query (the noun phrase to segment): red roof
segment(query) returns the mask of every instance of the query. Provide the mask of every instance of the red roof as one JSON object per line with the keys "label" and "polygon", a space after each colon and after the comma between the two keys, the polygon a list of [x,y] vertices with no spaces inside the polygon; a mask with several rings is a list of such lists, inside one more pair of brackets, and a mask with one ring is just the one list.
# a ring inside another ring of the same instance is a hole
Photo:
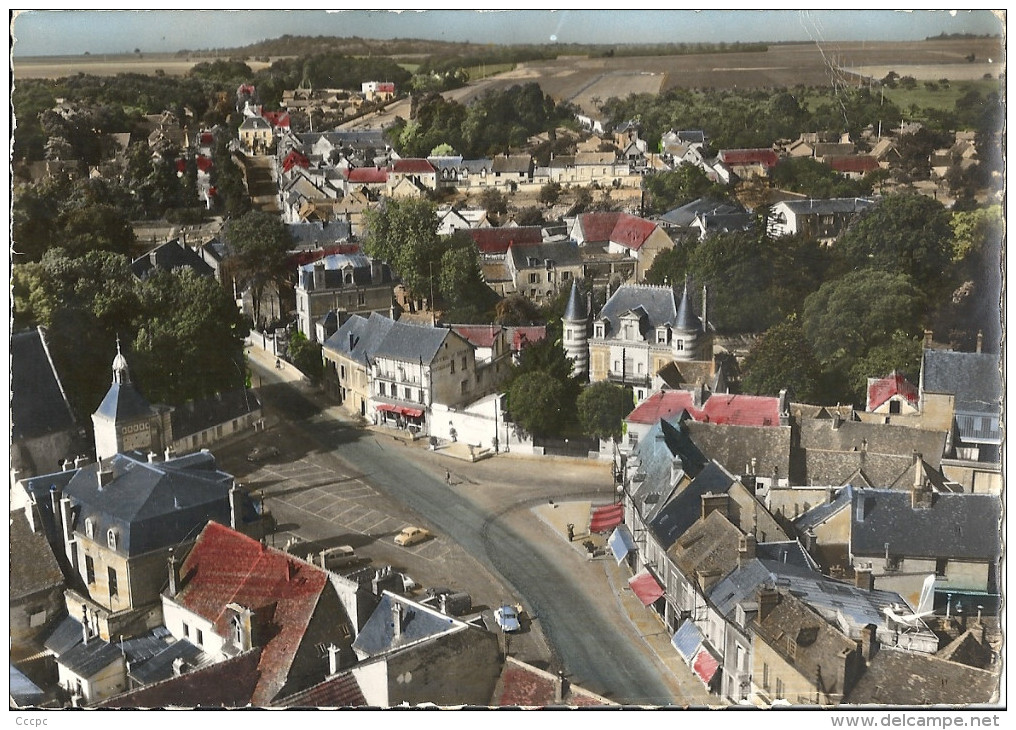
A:
{"label": "red roof", "polygon": [[461,336],[475,347],[482,347],[487,348],[492,347],[503,328],[499,325],[456,325],[451,327],[453,331]]}
{"label": "red roof", "polygon": [[743,166],[756,164],[760,164],[768,168],[775,167],[779,160],[775,151],[770,148],[759,148],[755,149],[744,149],[722,150],[719,155],[722,162],[731,166]]}
{"label": "red roof", "polygon": [[392,167],[392,172],[399,174],[422,174],[435,173],[436,171],[432,164],[426,159],[422,158],[408,158],[395,161]]}
{"label": "red roof", "polygon": [[682,390],[664,390],[652,395],[636,407],[626,418],[627,422],[651,425],[662,419],[667,420],[685,411],[696,421],[741,426],[779,426],[779,401],[777,397],[717,394],[710,396],[701,408],[695,408],[692,393]]}
{"label": "red roof", "polygon": [[305,169],[309,168],[310,163],[308,157],[297,150],[294,149],[285,157],[282,164],[285,172],[289,172],[294,166],[299,166]]}
{"label": "red roof", "polygon": [[360,183],[369,184],[386,183],[388,179],[388,168],[366,167],[360,168],[351,168],[346,171],[346,179],[352,183]]}
{"label": "red roof", "polygon": [[873,411],[894,396],[901,395],[912,405],[917,406],[919,397],[917,388],[905,378],[905,376],[897,371],[895,371],[887,377],[877,380],[868,387],[868,396],[867,411]]}
{"label": "red roof", "polygon": [[214,135],[210,132],[202,132],[199,137],[200,144],[206,146],[214,144]]}
{"label": "red roof", "polygon": [[216,633],[222,636],[230,636],[228,605],[234,603],[253,610],[257,624],[271,626],[258,667],[260,675],[251,699],[252,705],[261,706],[269,704],[284,686],[322,592],[329,582],[325,571],[214,522],[208,522],[181,568],[183,587],[174,600],[184,608],[212,622]]}
{"label": "red roof", "polygon": [[384,92],[389,92],[394,93],[395,89],[395,82],[378,82],[376,87],[377,91]]}
{"label": "red roof", "polygon": [[469,232],[481,253],[486,254],[502,254],[506,253],[510,245],[522,246],[539,244],[543,242],[542,228],[538,226],[518,226],[520,227],[470,229]]}
{"label": "red roof", "polygon": [[520,352],[525,345],[541,341],[546,338],[546,326],[523,326],[519,327],[508,327],[511,344],[511,348],[513,352]]}
{"label": "red roof", "polygon": [[186,160],[182,159],[177,159],[175,162],[177,173],[184,173],[186,170]]}
{"label": "red roof", "polygon": [[611,240],[611,234],[623,214],[619,212],[598,212],[582,214],[579,219],[584,240],[588,242],[607,242]]}
{"label": "red roof", "polygon": [[275,704],[280,707],[309,707],[330,708],[363,707],[368,705],[356,679],[350,672],[338,675],[308,689],[287,697]]}
{"label": "red roof", "polygon": [[290,114],[286,111],[263,111],[261,115],[275,127],[280,128],[290,128]]}
{"label": "red roof", "polygon": [[212,159],[206,156],[202,155],[198,155],[196,158],[196,164],[198,169],[202,172],[207,172],[213,167],[213,163]]}
{"label": "red roof", "polygon": [[867,173],[879,168],[877,159],[871,156],[861,155],[855,155],[851,156],[841,156],[829,158],[827,162],[832,169],[838,172],[845,173]]}
{"label": "red roof", "polygon": [[715,394],[707,399],[702,410],[703,418],[696,417],[696,420],[722,424],[746,426],[779,426],[779,398],[763,396]]}
{"label": "red roof", "polygon": [[657,228],[656,224],[650,221],[627,214],[622,214],[610,235],[609,241],[637,251]]}

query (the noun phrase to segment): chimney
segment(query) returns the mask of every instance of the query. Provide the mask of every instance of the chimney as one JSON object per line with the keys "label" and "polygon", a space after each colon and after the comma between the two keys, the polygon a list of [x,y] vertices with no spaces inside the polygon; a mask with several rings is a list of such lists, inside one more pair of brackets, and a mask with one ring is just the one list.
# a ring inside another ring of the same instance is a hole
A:
{"label": "chimney", "polygon": [[728,517],[728,497],[727,493],[715,494],[708,492],[701,496],[701,518],[704,519],[713,511],[720,511],[724,517]]}
{"label": "chimney", "polygon": [[230,527],[234,530],[241,531],[243,519],[243,513],[242,509],[243,501],[243,492],[238,488],[234,482],[229,491],[230,519]]}
{"label": "chimney", "polygon": [[393,635],[396,639],[401,637],[402,629],[402,605],[396,601],[392,599],[391,607],[393,623],[392,622],[393,631]]}
{"label": "chimney", "polygon": [[165,461],[170,461],[173,457],[173,446],[167,446],[164,453]]}
{"label": "chimney", "polygon": [[778,592],[774,586],[768,585],[759,589],[758,600],[758,619],[759,623],[763,622],[780,602],[780,597]]}
{"label": "chimney", "polygon": [[842,417],[838,411],[833,415],[832,426],[832,430],[838,430],[842,423]]}
{"label": "chimney", "polygon": [[62,492],[55,484],[50,486],[50,495],[51,509],[56,529],[60,531],[62,524],[62,513],[61,508]]}
{"label": "chimney", "polygon": [[870,660],[878,650],[877,635],[877,628],[875,624],[868,624],[861,629],[861,637],[857,642],[859,646],[861,655],[866,662]]}
{"label": "chimney", "polygon": [[558,670],[557,677],[555,684],[555,693],[554,702],[561,705],[564,701],[566,682],[563,670]]}
{"label": "chimney", "polygon": [[320,261],[314,264],[311,285],[311,290],[316,290],[325,288],[325,267],[323,262]]}
{"label": "chimney", "polygon": [[860,589],[868,591],[873,590],[873,577],[871,565],[868,564],[863,567],[859,565],[854,567],[855,586]]}
{"label": "chimney", "polygon": [[835,499],[837,494],[838,488],[833,486],[831,486],[826,488],[826,503],[832,503]]}
{"label": "chimney", "polygon": [[703,332],[708,333],[708,289],[707,285],[703,285],[702,316],[701,318],[703,327]]}
{"label": "chimney", "polygon": [[168,577],[169,581],[167,593],[169,597],[173,597],[177,594],[179,586],[179,574],[177,560],[173,548],[170,548],[168,559]]}
{"label": "chimney", "polygon": [[83,467],[89,463],[89,459],[84,455],[80,455],[75,458],[74,463],[74,468],[79,469]]}
{"label": "chimney", "polygon": [[912,498],[912,509],[927,509],[933,507],[934,496],[934,492],[930,485],[925,478],[924,466],[921,454],[914,453],[914,467],[915,473],[914,482],[911,494]]}
{"label": "chimney", "polygon": [[73,523],[73,518],[71,500],[67,497],[61,497],[60,501],[59,522],[63,529],[63,539],[66,545],[72,541]]}
{"label": "chimney", "polygon": [[983,340],[983,331],[978,330],[976,341],[976,353],[980,354],[982,352]]}
{"label": "chimney", "polygon": [[329,676],[334,675],[338,673],[339,669],[339,648],[333,644],[329,644],[327,648],[329,661]]}
{"label": "chimney", "polygon": [[81,618],[83,643],[87,646],[91,636],[88,619],[88,612],[87,605],[83,603],[81,604],[82,612],[82,620]]}
{"label": "chimney", "polygon": [[931,348],[933,341],[933,331],[929,330],[924,330],[924,348],[927,349]]}
{"label": "chimney", "polygon": [[113,468],[100,465],[100,466],[97,472],[98,488],[100,491],[113,480]]}
{"label": "chimney", "polygon": [[151,451],[149,451],[147,457],[148,455],[148,463],[155,463],[157,458],[155,452]]}
{"label": "chimney", "polygon": [[756,555],[756,549],[757,541],[755,535],[747,534],[739,538],[738,553],[738,565],[741,566],[754,559]]}
{"label": "chimney", "polygon": [[178,657],[173,660],[172,666],[173,672],[173,676],[180,676],[186,672],[186,668],[184,659],[182,657]]}
{"label": "chimney", "polygon": [[915,451],[913,454],[914,476],[914,481],[913,485],[915,489],[921,489],[924,485],[924,480],[923,459],[922,454]]}

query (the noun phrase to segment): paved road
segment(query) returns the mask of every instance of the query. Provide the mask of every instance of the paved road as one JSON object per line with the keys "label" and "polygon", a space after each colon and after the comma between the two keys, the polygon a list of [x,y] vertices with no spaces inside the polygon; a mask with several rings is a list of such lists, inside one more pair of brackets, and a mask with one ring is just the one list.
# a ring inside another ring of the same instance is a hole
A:
{"label": "paved road", "polygon": [[[548,501],[548,493],[561,498],[569,493],[610,499],[609,470],[582,468],[562,465],[560,477],[544,462],[502,457],[474,464],[459,461],[451,465],[454,487],[445,484],[443,470],[448,464],[440,456],[334,419],[334,408],[323,412],[320,394],[289,385],[274,385],[263,389],[266,409],[288,423],[296,437],[280,435],[289,462],[259,470],[259,485],[269,496],[286,497],[286,514],[276,512],[282,521],[293,515],[302,532],[311,528],[313,534],[336,534],[335,543],[348,542],[359,549],[394,552],[389,537],[416,514],[437,532],[439,539],[410,548],[425,578],[447,574],[448,562],[471,556],[494,575],[479,591],[488,590],[486,604],[495,605],[501,597],[489,594],[503,584],[529,608],[540,631],[513,639],[512,655],[539,656],[541,635],[551,643],[549,667],[563,666],[573,682],[621,703],[662,705],[683,703],[678,691],[664,675],[657,661],[644,650],[629,622],[614,609],[601,570],[562,543],[549,540],[534,522],[531,506]],[[386,497],[404,506],[406,513],[389,513],[391,502]],[[262,370],[263,382],[270,382],[276,374]],[[277,501],[271,505],[274,512],[284,506]],[[540,479],[519,480],[539,473]]]}

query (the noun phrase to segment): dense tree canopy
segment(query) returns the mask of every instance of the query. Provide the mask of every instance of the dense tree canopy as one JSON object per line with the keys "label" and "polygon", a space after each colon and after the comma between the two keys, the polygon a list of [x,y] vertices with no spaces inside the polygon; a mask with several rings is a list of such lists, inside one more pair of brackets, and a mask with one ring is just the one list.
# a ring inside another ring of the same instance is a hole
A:
{"label": "dense tree canopy", "polygon": [[643,180],[643,188],[646,193],[646,214],[659,215],[704,196],[708,195],[722,199],[727,196],[724,187],[709,180],[702,169],[696,165],[682,164],[672,171],[659,172],[645,176]]}
{"label": "dense tree canopy", "polygon": [[821,403],[823,398],[822,386],[822,370],[796,318],[788,318],[765,331],[753,344],[742,365],[741,390],[746,394],[776,396],[784,389],[789,389],[797,400],[809,403]]}
{"label": "dense tree canopy", "polygon": [[437,233],[438,223],[435,204],[425,200],[401,199],[387,199],[382,205],[365,213],[365,233],[362,246],[364,252],[371,257],[387,262],[398,274],[405,285],[415,296],[430,298],[432,289],[438,288],[435,278],[440,275],[441,257],[444,247]]}
{"label": "dense tree canopy", "polygon": [[634,404],[631,390],[606,381],[602,381],[592,384],[582,390],[577,400],[577,411],[579,424],[587,435],[604,439],[619,438],[622,433],[624,418],[632,411]]}
{"label": "dense tree canopy", "polygon": [[535,371],[521,375],[512,382],[508,392],[509,411],[512,422],[529,434],[543,436],[556,434],[569,418],[574,401],[569,399],[565,384],[545,371]]}
{"label": "dense tree canopy", "polygon": [[292,244],[290,233],[279,217],[259,210],[252,210],[237,219],[229,221],[226,227],[226,238],[231,251],[230,269],[239,284],[250,288],[253,296],[253,321],[259,325],[262,321],[260,306],[261,298],[267,286],[272,283],[280,284],[286,280],[290,273],[287,264],[287,256]]}

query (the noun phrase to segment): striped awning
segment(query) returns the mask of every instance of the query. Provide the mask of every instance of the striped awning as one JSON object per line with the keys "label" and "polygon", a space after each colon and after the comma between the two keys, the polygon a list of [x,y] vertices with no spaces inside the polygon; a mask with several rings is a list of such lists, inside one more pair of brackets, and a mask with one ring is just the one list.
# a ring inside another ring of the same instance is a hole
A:
{"label": "striped awning", "polygon": [[708,686],[720,666],[719,662],[708,649],[703,646],[699,651],[692,665],[692,668],[696,675]]}
{"label": "striped awning", "polygon": [[612,551],[618,564],[620,564],[631,551],[635,549],[636,545],[626,525],[620,523],[614,530],[608,540],[608,545]]}
{"label": "striped awning", "polygon": [[615,504],[597,508],[593,511],[590,522],[589,533],[602,533],[612,530],[620,524],[623,520],[623,505],[619,504]]}
{"label": "striped awning", "polygon": [[664,595],[664,590],[655,577],[645,570],[629,579],[629,585],[634,593],[642,602],[645,606],[649,606]]}

